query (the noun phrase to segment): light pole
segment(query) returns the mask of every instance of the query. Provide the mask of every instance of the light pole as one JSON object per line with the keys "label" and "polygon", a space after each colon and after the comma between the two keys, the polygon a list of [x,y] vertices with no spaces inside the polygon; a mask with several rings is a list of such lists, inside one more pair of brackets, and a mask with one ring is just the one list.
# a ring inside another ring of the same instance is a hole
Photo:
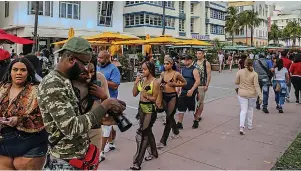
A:
{"label": "light pole", "polygon": [[35,43],[33,45],[32,49],[32,53],[36,52],[37,50],[38,42],[37,31],[38,23],[39,7],[39,1],[35,1],[35,17],[34,28],[34,32],[33,34]]}

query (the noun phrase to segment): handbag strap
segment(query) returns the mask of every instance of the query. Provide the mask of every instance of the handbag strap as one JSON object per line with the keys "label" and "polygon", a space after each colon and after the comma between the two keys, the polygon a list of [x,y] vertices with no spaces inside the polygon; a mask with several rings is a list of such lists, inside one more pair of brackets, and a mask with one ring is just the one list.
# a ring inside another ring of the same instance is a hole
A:
{"label": "handbag strap", "polygon": [[269,71],[268,68],[265,67],[259,59],[258,61],[259,63],[262,68],[263,70],[264,68],[264,72],[265,71],[267,75],[269,75]]}

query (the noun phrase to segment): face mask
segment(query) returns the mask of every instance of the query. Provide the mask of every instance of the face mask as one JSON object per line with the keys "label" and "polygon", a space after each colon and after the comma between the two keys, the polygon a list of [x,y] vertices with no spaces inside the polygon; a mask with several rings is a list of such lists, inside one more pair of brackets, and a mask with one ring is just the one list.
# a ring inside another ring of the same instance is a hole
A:
{"label": "face mask", "polygon": [[80,68],[77,62],[76,61],[72,68],[69,69],[67,73],[67,76],[68,74],[70,80],[76,80],[81,73],[83,72]]}

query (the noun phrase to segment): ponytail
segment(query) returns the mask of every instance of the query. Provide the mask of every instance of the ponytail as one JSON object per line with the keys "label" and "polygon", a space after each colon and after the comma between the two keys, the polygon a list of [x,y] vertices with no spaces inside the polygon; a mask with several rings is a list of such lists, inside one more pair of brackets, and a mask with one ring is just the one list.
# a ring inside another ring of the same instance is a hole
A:
{"label": "ponytail", "polygon": [[253,72],[253,68],[251,66],[247,66],[248,71]]}

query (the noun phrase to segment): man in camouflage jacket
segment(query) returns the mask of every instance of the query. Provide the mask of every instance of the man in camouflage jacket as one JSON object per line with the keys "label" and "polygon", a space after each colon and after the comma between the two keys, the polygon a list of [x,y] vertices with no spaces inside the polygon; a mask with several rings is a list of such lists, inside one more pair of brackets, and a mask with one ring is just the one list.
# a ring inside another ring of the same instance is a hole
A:
{"label": "man in camouflage jacket", "polygon": [[67,162],[73,158],[82,158],[85,156],[89,143],[89,138],[87,132],[95,125],[100,122],[107,112],[109,110],[114,111],[111,113],[121,113],[125,108],[125,104],[117,99],[108,99],[102,102],[95,101],[93,110],[80,116],[78,101],[72,87],[71,80],[75,79],[89,64],[92,56],[92,48],[88,41],[82,38],[75,37],[66,42],[62,49],[56,52],[61,53],[61,58],[55,70],[49,73],[42,81],[39,86],[38,93],[38,101],[46,129],[49,134],[49,143],[56,143],[49,151],[52,158],[60,159]]}

